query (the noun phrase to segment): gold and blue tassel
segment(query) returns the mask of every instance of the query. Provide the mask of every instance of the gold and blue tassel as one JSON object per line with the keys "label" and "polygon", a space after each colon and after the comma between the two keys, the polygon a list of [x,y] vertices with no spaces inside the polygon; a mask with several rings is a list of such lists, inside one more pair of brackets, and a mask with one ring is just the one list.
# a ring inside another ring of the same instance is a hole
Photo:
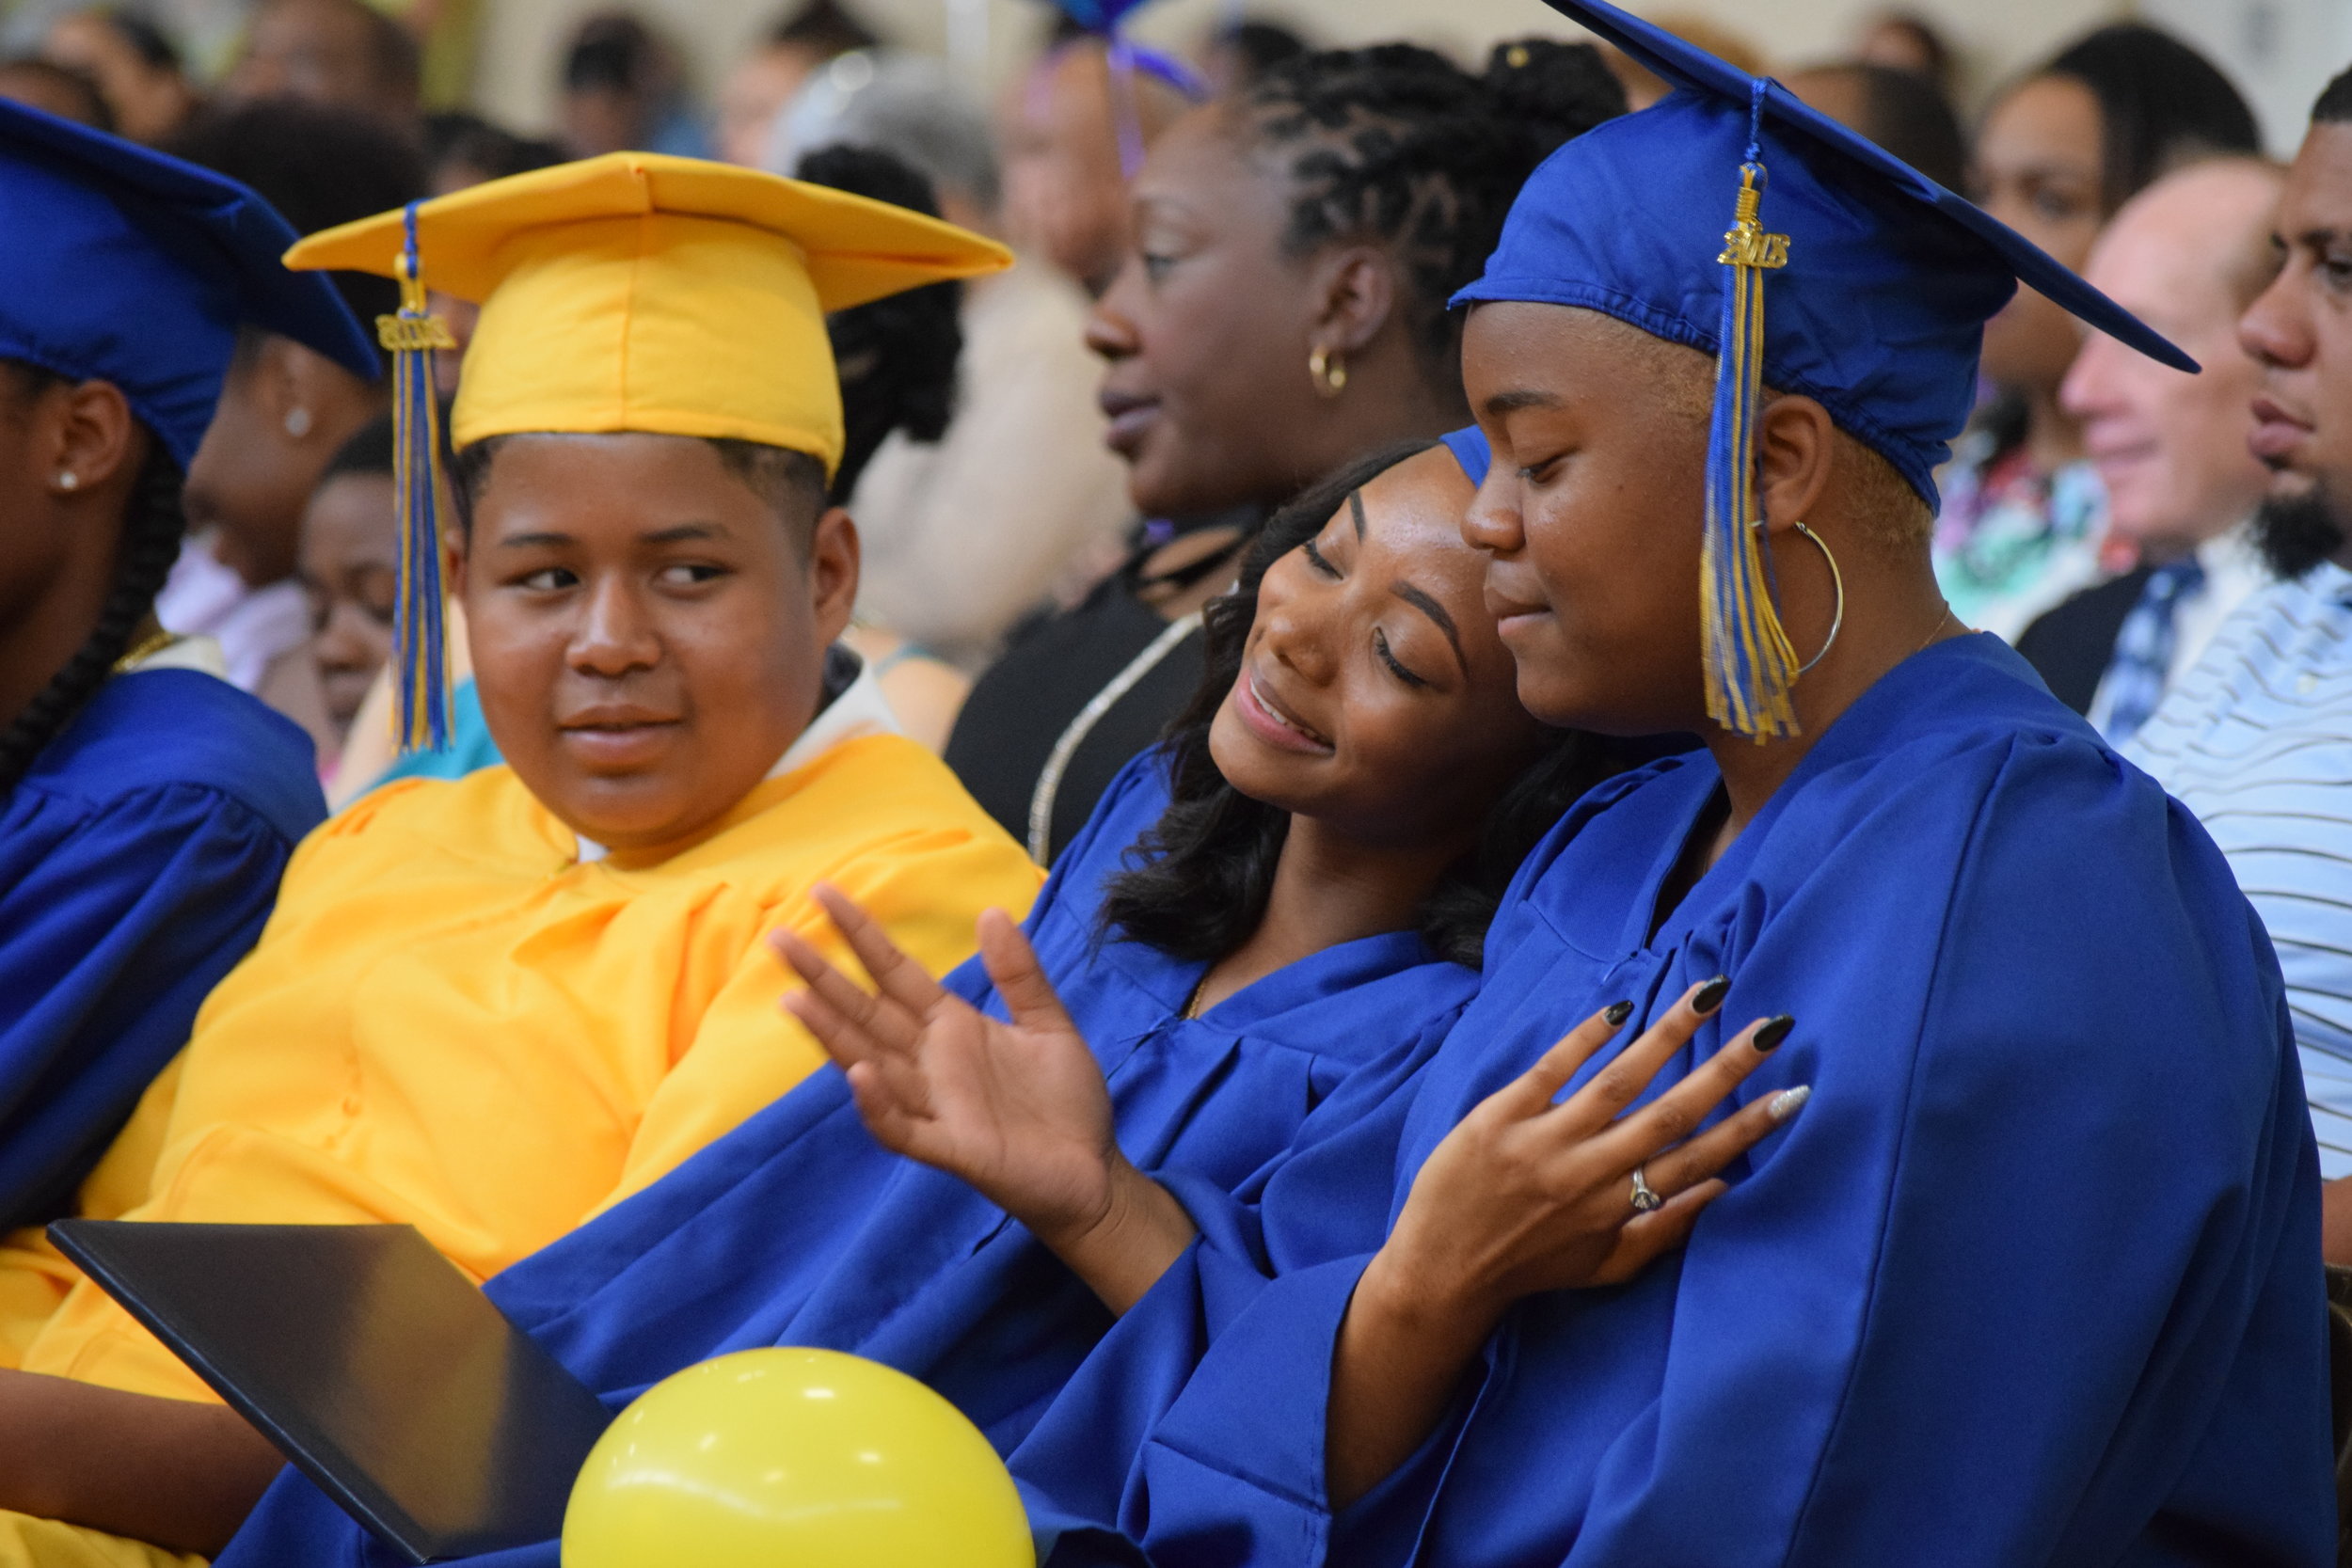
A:
{"label": "gold and blue tassel", "polygon": [[1763,230],[1759,206],[1767,181],[1760,147],[1761,112],[1767,83],[1759,77],[1753,91],[1750,133],[1733,225],[1718,261],[1726,268],[1707,475],[1708,511],[1703,548],[1702,595],[1708,715],[1726,729],[1759,741],[1799,734],[1791,695],[1799,664],[1774,608],[1770,560],[1764,546],[1754,483],[1756,421],[1761,396],[1765,352],[1764,287],[1766,275],[1788,262],[1788,237]]}
{"label": "gold and blue tassel", "polygon": [[393,356],[396,500],[401,531],[392,648],[396,736],[401,752],[447,749],[450,736],[450,703],[445,647],[445,603],[437,499],[442,485],[440,413],[436,384],[434,354],[457,345],[444,321],[430,313],[419,259],[416,202],[406,208],[405,247],[399,262],[401,304],[397,314],[376,317],[379,343]]}

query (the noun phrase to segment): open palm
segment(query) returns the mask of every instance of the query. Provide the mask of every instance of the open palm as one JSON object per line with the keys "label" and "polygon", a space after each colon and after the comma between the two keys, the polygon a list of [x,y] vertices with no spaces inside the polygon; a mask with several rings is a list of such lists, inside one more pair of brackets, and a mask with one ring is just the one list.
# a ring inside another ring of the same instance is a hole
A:
{"label": "open palm", "polygon": [[1009,1010],[1010,1022],[990,1019],[944,988],[891,942],[881,927],[834,889],[819,886],[815,895],[875,982],[872,993],[850,980],[806,942],[781,930],[772,939],[777,950],[809,988],[782,1001],[844,1070],[864,1121],[883,1147],[961,1178],[1045,1239],[1085,1231],[1109,1206],[1116,1153],[1108,1091],[1096,1059],[1045,977],[1027,941],[1007,914],[992,909],[980,917],[980,955]]}

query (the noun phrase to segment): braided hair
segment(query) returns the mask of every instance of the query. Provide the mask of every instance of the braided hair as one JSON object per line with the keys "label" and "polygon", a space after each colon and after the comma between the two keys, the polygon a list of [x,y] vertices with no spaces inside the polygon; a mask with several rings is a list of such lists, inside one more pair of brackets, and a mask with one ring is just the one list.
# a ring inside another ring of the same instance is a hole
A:
{"label": "braided hair", "polygon": [[[112,584],[94,626],[81,646],[14,720],[0,729],[0,800],[14,790],[46,747],[63,732],[97,692],[149,616],[179,549],[184,531],[181,469],[159,442],[152,444],[131,494],[117,548]],[[54,386],[68,385],[67,378],[17,361],[0,359],[0,393],[11,394],[20,404],[33,402]]]}
{"label": "braided hair", "polygon": [[[957,367],[962,344],[961,323],[961,285],[952,280],[923,286],[830,314],[827,325],[841,385],[846,444],[832,484],[831,500],[845,503],[866,465],[891,432],[901,429],[914,441],[932,444],[942,437],[954,410]],[[877,148],[836,143],[813,150],[799,160],[796,178],[938,217],[939,210],[931,182],[903,158]]]}
{"label": "braided hair", "polygon": [[1432,51],[1400,43],[1306,54],[1272,66],[1236,100],[1237,127],[1254,147],[1286,160],[1295,191],[1284,244],[1299,257],[1332,244],[1370,240],[1391,249],[1410,288],[1401,307],[1432,384],[1450,404],[1461,398],[1455,361],[1459,324],[1447,306],[1452,293],[1477,277],[1500,238],[1504,216],[1528,175],[1561,143],[1626,110],[1624,91],[1592,46],[1532,40],[1498,46],[1485,74],[1473,77]]}
{"label": "braided hair", "polygon": [[[1209,739],[1214,721],[1240,674],[1263,578],[1274,562],[1319,532],[1350,494],[1434,442],[1417,439],[1391,445],[1343,466],[1276,513],[1251,543],[1242,561],[1235,588],[1204,607],[1204,675],[1185,709],[1169,726],[1163,754],[1170,781],[1170,802],[1105,887],[1099,935],[1145,942],[1184,960],[1213,962],[1238,949],[1264,918],[1291,814],[1243,794],[1226,780],[1214,759]],[[1581,731],[1549,730],[1541,752],[1489,807],[1480,841],[1445,872],[1416,910],[1416,927],[1431,953],[1474,969],[1480,963],[1485,935],[1511,877],[1542,836],[1583,792],[1624,768],[1628,760],[1613,743]]]}

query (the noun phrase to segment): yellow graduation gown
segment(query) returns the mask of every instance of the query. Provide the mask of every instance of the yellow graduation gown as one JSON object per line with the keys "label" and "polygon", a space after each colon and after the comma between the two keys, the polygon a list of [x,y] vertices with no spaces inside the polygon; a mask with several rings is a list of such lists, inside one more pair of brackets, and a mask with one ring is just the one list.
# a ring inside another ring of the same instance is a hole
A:
{"label": "yellow graduation gown", "polygon": [[[824,1060],[815,1041],[776,1005],[792,982],[764,938],[788,927],[844,964],[853,963],[807,892],[828,879],[874,914],[907,952],[941,974],[973,951],[975,917],[989,905],[1025,912],[1042,876],[933,756],[900,736],[850,738],[754,790],[701,841],[664,856],[580,861],[578,840],[502,767],[453,781],[412,781],[366,798],[304,842],[259,945],[207,1000],[183,1058],[156,1085],[82,1195],[84,1213],[167,1221],[412,1224],[474,1277],[486,1277],[656,1179],[789,1088]],[[22,1237],[0,1256],[0,1355],[24,1368],[137,1392],[201,1400],[210,1394],[173,1356],[36,1238]]]}

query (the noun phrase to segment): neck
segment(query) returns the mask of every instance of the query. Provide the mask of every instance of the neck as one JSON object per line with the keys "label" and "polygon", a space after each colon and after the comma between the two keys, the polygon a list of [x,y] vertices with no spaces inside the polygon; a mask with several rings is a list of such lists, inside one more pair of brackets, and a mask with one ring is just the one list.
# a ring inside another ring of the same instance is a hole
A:
{"label": "neck", "polygon": [[[110,550],[83,548],[68,561],[16,619],[0,624],[0,728],[13,724],[89,638],[97,625],[109,588]],[[86,517],[71,527],[89,531],[98,526]]]}
{"label": "neck", "polygon": [[[1821,736],[1851,705],[1894,668],[1929,645],[1969,630],[1949,611],[1922,550],[1915,561],[1884,570],[1867,570],[1859,550],[1847,549],[1844,562],[1850,605],[1844,626],[1818,666],[1800,680],[1793,694],[1800,733],[1791,737],[1757,742],[1708,724],[1702,733],[1724,779],[1730,812],[1715,842],[1707,848],[1705,863],[1710,864],[1765,806]],[[1800,644],[1800,651],[1820,645],[1817,641]],[[1825,632],[1829,616],[1818,617]]]}
{"label": "neck", "polygon": [[1341,943],[1409,927],[1414,911],[1446,869],[1463,851],[1464,844],[1452,840],[1410,846],[1373,846],[1339,833],[1320,820],[1294,815],[1279,855],[1263,919],[1238,949],[1212,966],[1201,983],[1195,1010],[1203,1010],[1277,970]]}
{"label": "neck", "polygon": [[2047,475],[2084,456],[2081,428],[2059,405],[2056,387],[2036,388],[2026,394],[2026,428],[2024,444],[2033,469]]}

